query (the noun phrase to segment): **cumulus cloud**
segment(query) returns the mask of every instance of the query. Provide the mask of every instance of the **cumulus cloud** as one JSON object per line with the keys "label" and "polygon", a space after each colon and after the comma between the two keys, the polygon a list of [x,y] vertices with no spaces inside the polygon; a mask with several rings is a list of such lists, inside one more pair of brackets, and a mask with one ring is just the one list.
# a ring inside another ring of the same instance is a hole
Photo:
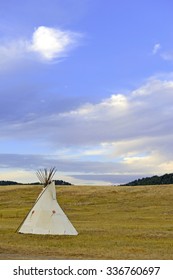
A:
{"label": "cumulus cloud", "polygon": [[44,26],[40,26],[36,28],[31,37],[32,38],[20,38],[14,39],[10,41],[2,41],[0,47],[0,64],[1,68],[17,62],[22,59],[30,57],[31,58],[36,57],[35,55],[37,54],[39,58],[45,61],[52,61],[59,58],[64,57],[68,52],[70,50],[78,45],[81,34],[69,31],[58,29],[60,28],[53,28]]}
{"label": "cumulus cloud", "polygon": [[62,56],[71,48],[75,46],[77,42],[77,38],[79,38],[79,34],[73,32],[67,31],[63,31],[59,29],[55,28],[51,28],[43,26],[40,26],[35,30],[33,34],[31,43],[28,43],[28,50],[32,52],[35,52],[41,55],[44,59],[48,60],[52,60],[56,58],[58,58]]}

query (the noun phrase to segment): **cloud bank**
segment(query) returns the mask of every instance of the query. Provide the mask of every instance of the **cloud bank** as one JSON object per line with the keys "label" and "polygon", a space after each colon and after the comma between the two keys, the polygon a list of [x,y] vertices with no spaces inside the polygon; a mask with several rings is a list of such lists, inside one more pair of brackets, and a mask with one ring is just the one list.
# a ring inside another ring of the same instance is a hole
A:
{"label": "cloud bank", "polygon": [[8,121],[1,124],[1,141],[16,141],[36,143],[50,149],[50,155],[28,155],[25,153],[19,156],[15,155],[1,155],[1,166],[5,168],[14,166],[34,169],[42,164],[45,166],[54,165],[61,171],[76,176],[99,175],[101,174],[109,177],[115,175],[122,175],[131,178],[149,175],[168,173],[172,172],[173,168],[173,148],[172,144],[173,140],[173,132],[172,128],[173,118],[173,80],[164,80],[152,78],[140,87],[126,94],[120,93],[116,93],[98,103],[87,103],[72,110],[61,112],[56,111],[56,105],[51,113],[49,110],[46,114],[39,114],[28,117],[25,115],[21,118]]}

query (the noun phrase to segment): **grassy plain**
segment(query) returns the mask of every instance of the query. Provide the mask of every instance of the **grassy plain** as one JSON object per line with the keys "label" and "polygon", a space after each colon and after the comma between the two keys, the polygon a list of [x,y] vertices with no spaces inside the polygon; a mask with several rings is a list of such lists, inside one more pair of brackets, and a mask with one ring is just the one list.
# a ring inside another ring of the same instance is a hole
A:
{"label": "grassy plain", "polygon": [[173,259],[173,185],[164,185],[160,186],[140,186],[136,187],[114,186],[62,186],[57,187],[57,197],[59,203],[79,233],[79,236],[51,236],[19,234],[15,232],[28,211],[32,206],[41,190],[41,186],[10,186],[0,187],[0,259],[115,259],[163,259]]}

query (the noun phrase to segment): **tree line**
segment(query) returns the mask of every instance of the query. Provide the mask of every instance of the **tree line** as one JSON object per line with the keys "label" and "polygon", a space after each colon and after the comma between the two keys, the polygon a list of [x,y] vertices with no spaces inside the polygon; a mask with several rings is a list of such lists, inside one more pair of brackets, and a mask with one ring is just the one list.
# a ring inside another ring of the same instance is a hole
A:
{"label": "tree line", "polygon": [[123,185],[126,186],[130,186],[147,185],[156,185],[169,184],[173,184],[173,173],[169,173],[171,174],[165,174],[161,176],[154,175],[156,176],[147,177],[140,179],[135,180],[126,184]]}
{"label": "tree line", "polygon": [[[28,183],[20,183],[13,181],[5,180],[1,180],[0,182],[0,186],[15,185],[41,185],[41,184],[40,182]],[[63,181],[64,180],[53,180],[55,181],[55,185],[72,185],[71,183]]]}

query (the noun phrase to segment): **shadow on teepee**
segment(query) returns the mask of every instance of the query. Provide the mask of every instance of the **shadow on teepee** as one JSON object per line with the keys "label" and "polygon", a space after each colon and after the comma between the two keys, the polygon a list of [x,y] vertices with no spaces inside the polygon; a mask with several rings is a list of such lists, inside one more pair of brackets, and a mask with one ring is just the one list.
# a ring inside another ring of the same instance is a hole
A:
{"label": "shadow on teepee", "polygon": [[55,235],[77,235],[78,233],[69,220],[59,205],[56,198],[56,193],[55,184],[52,179],[56,171],[55,167],[48,170],[46,169],[37,171],[37,176],[40,181],[44,186],[43,190],[39,195],[34,205],[29,212],[17,230],[18,233],[31,234],[39,234],[46,235],[44,234]]}

